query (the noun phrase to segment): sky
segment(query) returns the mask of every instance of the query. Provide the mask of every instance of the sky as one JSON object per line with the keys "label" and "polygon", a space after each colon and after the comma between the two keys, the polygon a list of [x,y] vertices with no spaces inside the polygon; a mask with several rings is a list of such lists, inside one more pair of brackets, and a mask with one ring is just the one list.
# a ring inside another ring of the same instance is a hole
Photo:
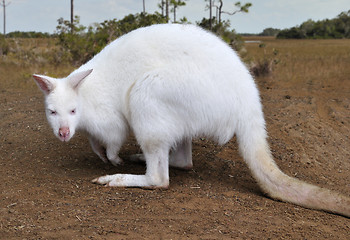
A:
{"label": "sky", "polygon": [[[229,19],[232,27],[239,33],[259,33],[268,27],[283,29],[296,26],[309,19],[316,20],[330,19],[335,17],[341,12],[350,10],[350,0],[246,0],[248,1],[241,0],[242,4],[248,2],[253,4],[248,13],[238,13],[232,16],[227,15],[223,15],[223,19]],[[70,20],[70,0],[5,0],[6,3],[10,3],[6,8],[6,32],[19,31],[32,31],[54,33],[57,25],[57,19],[62,18]],[[125,15],[138,13],[142,11],[143,5],[142,0],[74,0],[74,15],[80,16],[80,21],[84,26],[88,26],[94,23],[99,23],[105,20],[122,19]],[[188,0],[186,6],[179,8],[177,12],[178,18],[186,16],[189,21],[193,23],[200,20],[204,17],[209,18],[209,11],[204,10],[207,3],[205,0]],[[153,13],[160,10],[157,6],[160,0],[145,0],[146,6],[146,12]],[[235,10],[234,3],[239,0],[224,0],[223,9],[228,12]],[[0,10],[0,32],[3,33],[3,9]]]}

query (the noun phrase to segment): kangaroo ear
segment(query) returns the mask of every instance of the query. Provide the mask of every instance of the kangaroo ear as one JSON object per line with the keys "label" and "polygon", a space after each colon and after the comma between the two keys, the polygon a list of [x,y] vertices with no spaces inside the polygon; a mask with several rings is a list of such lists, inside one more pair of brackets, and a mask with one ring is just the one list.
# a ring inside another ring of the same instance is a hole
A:
{"label": "kangaroo ear", "polygon": [[48,76],[36,75],[34,73],[33,77],[35,81],[38,86],[43,92],[43,93],[47,95],[52,92],[55,86],[54,83],[51,78],[47,77]]}
{"label": "kangaroo ear", "polygon": [[71,74],[72,75],[68,76],[68,81],[70,85],[71,85],[73,89],[78,89],[78,88],[86,77],[93,71],[93,69],[89,69],[89,70],[84,71]]}

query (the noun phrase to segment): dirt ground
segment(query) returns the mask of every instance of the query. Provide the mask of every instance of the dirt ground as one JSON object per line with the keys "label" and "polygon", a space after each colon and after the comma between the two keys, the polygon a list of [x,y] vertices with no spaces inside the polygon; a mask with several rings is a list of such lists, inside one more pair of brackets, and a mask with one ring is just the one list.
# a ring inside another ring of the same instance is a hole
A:
{"label": "dirt ground", "polygon": [[[91,150],[85,137],[79,134],[65,145],[54,137],[45,119],[42,94],[37,88],[0,89],[0,217],[0,239],[274,239],[350,239],[350,220],[344,217],[272,200],[262,194],[238,152],[235,139],[222,147],[204,139],[195,139],[193,149],[194,169],[190,171],[170,170],[170,188],[166,190],[146,190],[135,188],[108,188],[90,183],[92,179],[101,175],[117,173],[144,173],[145,165],[126,162],[118,167],[104,164]],[[343,86],[333,82],[311,83],[306,80],[304,85],[281,84],[276,77],[257,79],[261,93],[269,134],[269,142],[276,161],[284,172],[311,183],[350,195],[350,104],[349,79],[345,79]],[[127,159],[128,155],[140,152],[138,145],[131,137],[121,151],[121,157]]]}

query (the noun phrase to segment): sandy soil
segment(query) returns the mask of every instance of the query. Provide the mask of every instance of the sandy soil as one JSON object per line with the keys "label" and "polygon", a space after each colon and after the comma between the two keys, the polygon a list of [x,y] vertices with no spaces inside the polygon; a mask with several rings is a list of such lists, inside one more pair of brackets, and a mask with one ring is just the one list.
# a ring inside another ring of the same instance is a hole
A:
{"label": "sandy soil", "polygon": [[[47,124],[44,114],[42,94],[37,90],[15,88],[11,89],[0,89],[0,185],[1,197],[0,216],[0,239],[208,239],[350,239],[350,220],[343,217],[272,200],[262,194],[238,152],[235,139],[220,147],[204,139],[194,140],[194,169],[188,172],[175,169],[170,170],[171,185],[169,190],[146,190],[134,188],[116,189],[93,184],[89,181],[100,175],[116,173],[144,173],[145,165],[127,162],[119,167],[104,164],[92,152],[85,137],[79,134],[70,142],[65,145],[55,138]],[[330,82],[319,84],[305,82],[304,85],[283,84],[271,77],[259,81],[272,151],[278,165],[288,174],[312,183],[350,195],[350,141],[349,137],[350,117],[349,86],[340,86]],[[121,151],[121,158],[140,151],[137,143],[131,138]]]}

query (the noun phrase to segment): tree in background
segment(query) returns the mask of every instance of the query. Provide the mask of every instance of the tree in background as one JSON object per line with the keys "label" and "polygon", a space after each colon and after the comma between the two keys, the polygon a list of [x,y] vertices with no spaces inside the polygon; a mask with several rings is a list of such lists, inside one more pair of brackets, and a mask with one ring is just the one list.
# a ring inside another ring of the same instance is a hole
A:
{"label": "tree in background", "polygon": [[240,12],[247,13],[249,12],[249,9],[252,5],[252,3],[246,3],[243,5],[242,6],[241,2],[237,2],[233,5],[238,9],[232,12],[227,12],[222,10],[222,6],[223,6],[222,0],[219,0],[219,1],[221,4],[221,9],[219,9],[219,23],[221,20],[221,14],[224,14],[233,15]]}
{"label": "tree in background", "polygon": [[[208,4],[207,4],[205,9],[208,10],[209,10],[209,18],[207,22],[208,26],[207,29],[212,30],[212,21],[213,19],[212,15],[213,1],[215,0],[206,0],[205,1],[210,3]],[[204,17],[202,20],[203,24],[205,20],[205,19]]]}
{"label": "tree in background", "polygon": [[272,28],[266,28],[258,35],[261,36],[272,36],[276,37],[281,30],[280,29]]}
{"label": "tree in background", "polygon": [[[233,5],[238,9],[232,12],[227,12],[223,11],[223,0],[205,0],[206,2],[210,2],[206,5],[206,9],[209,10],[209,19],[204,18],[196,24],[213,32],[227,42],[233,48],[238,51],[242,48],[244,43],[242,39],[234,30],[230,30],[230,20],[221,20],[221,16],[223,13],[226,14],[233,15],[239,12],[248,12],[252,4],[248,3],[242,5],[241,2],[237,2]],[[216,17],[212,17],[212,8],[216,8]]]}
{"label": "tree in background", "polygon": [[221,16],[222,12],[223,2],[222,0],[218,0],[219,4],[220,5],[216,4],[215,0],[214,1],[213,7],[217,8],[216,9],[216,20],[217,18],[220,24],[221,22]]}
{"label": "tree in background", "polygon": [[3,34],[5,38],[6,36],[6,8],[11,2],[6,3],[6,1],[4,0],[1,1],[3,2],[0,2],[0,6],[4,7],[3,8]]}
{"label": "tree in background", "polygon": [[161,1],[158,5],[158,6],[161,10],[161,12],[162,16],[169,20],[169,0],[161,0]]}
{"label": "tree in background", "polygon": [[230,29],[230,22],[229,20],[223,21],[220,23],[217,22],[215,17],[212,19],[214,23],[212,26],[211,30],[210,29],[210,24],[209,19],[203,18],[200,22],[196,22],[196,24],[205,29],[209,30],[219,36],[226,42],[234,49],[237,51],[241,50],[244,44],[244,42],[242,38],[239,34],[236,33],[234,29]]}
{"label": "tree in background", "polygon": [[304,22],[299,26],[294,27],[287,29],[282,30],[278,33],[277,38],[297,38],[295,39],[308,38],[316,39],[319,38],[350,38],[350,10],[341,13],[335,18],[331,19],[327,19],[316,22],[310,19]]}
{"label": "tree in background", "polygon": [[222,14],[234,15],[235,14],[240,12],[247,13],[249,12],[249,9],[252,5],[252,3],[246,3],[243,5],[242,6],[241,2],[237,2],[234,4],[235,8],[238,8],[236,10],[232,12],[228,12],[223,10],[223,0],[204,0],[207,2],[209,1],[209,3],[206,7],[209,11],[209,29],[212,29],[213,22],[212,19],[212,8],[215,7],[216,9],[216,16],[215,21],[219,23],[220,25],[222,22]]}
{"label": "tree in background", "polygon": [[[168,15],[169,7],[170,6],[174,15],[174,22],[176,22],[176,12],[179,6],[186,6],[186,0],[162,0],[158,6],[162,9],[161,13],[149,14],[143,11],[137,14],[130,14],[119,20],[115,19],[97,23],[89,27],[82,26],[79,22],[79,17],[75,16],[73,23],[61,18],[58,21],[58,25],[56,29],[56,35],[58,39],[58,43],[61,47],[62,52],[64,52],[65,59],[67,59],[75,65],[79,65],[86,62],[99,52],[110,42],[124,34],[138,28],[161,23],[167,23],[169,19]],[[243,42],[241,38],[234,30],[230,30],[230,22],[221,20],[221,14],[224,13],[232,15],[241,12],[248,12],[248,8],[253,5],[249,3],[243,5],[239,2],[234,3],[238,9],[231,13],[223,11],[222,1],[217,1],[220,3],[218,15],[220,18],[219,22],[215,17],[211,17],[208,19],[203,18],[203,20],[197,24],[206,29],[211,29],[214,33],[218,35],[228,43],[236,50],[240,50],[243,45]],[[185,17],[182,21],[186,21]],[[212,0],[209,2],[213,4]]]}
{"label": "tree in background", "polygon": [[73,33],[73,29],[74,17],[74,5],[73,0],[69,1],[71,2],[71,10],[70,15],[71,13],[70,17],[71,29],[71,33]]}
{"label": "tree in background", "polygon": [[62,18],[58,19],[58,25],[56,28],[56,32],[58,39],[58,44],[61,48],[62,52],[64,52],[66,57],[63,59],[67,59],[75,65],[80,65],[90,59],[104,48],[108,43],[121,36],[135,29],[159,23],[166,23],[167,19],[158,13],[152,14],[142,13],[134,14],[130,14],[119,20],[115,19],[102,22],[89,27],[88,28],[80,24],[80,20],[78,16],[74,17],[73,26],[69,21]]}
{"label": "tree in background", "polygon": [[178,8],[178,7],[187,5],[186,4],[186,2],[184,2],[188,0],[181,1],[183,0],[170,0],[170,6],[172,6],[171,11],[171,13],[172,11],[174,15],[172,16],[174,17],[173,22],[176,23],[176,11]]}

